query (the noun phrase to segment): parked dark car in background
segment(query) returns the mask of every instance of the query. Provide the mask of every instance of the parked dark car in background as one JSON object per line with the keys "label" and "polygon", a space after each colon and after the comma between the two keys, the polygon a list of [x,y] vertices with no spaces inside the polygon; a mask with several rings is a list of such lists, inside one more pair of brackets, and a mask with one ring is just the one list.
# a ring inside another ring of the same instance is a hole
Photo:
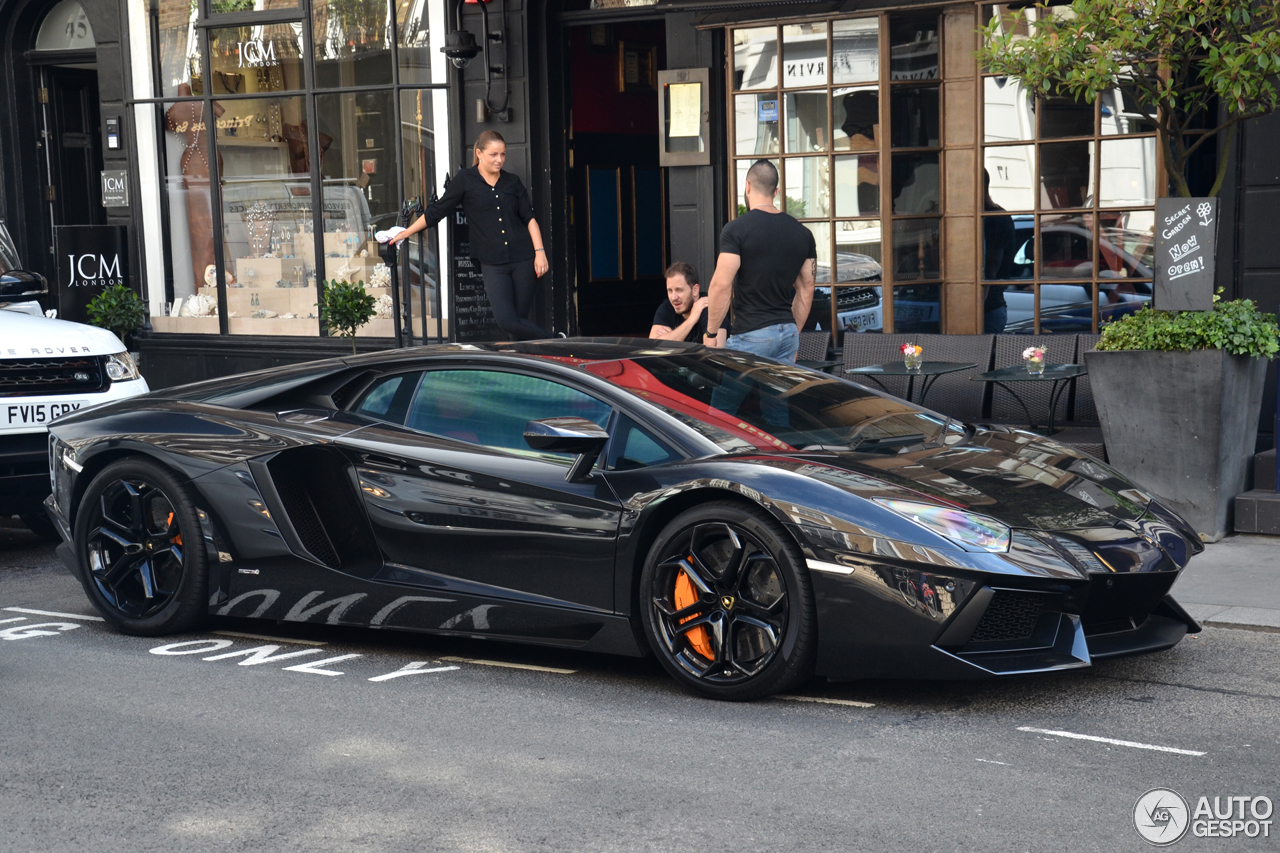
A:
{"label": "parked dark car in background", "polygon": [[866,677],[973,678],[1088,667],[1093,660],[1170,648],[1197,625],[1168,594],[1181,569],[1203,546],[1183,521],[1101,462],[1028,432],[963,424],[837,377],[740,353],[681,343],[590,339],[487,345],[444,345],[341,358],[175,388],[63,418],[51,428],[54,493],[45,504],[66,541],[59,549],[103,617],[119,631],[149,635],[192,630],[211,614],[460,634],[628,655],[653,654],[680,684],[705,696],[743,700],[788,689],[815,673],[837,680]]}

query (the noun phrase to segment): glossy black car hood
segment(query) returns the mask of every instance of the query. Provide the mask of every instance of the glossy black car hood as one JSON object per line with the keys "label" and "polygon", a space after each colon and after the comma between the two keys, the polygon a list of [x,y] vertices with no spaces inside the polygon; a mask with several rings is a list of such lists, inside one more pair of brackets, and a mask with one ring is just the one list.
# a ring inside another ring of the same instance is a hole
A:
{"label": "glossy black car hood", "polygon": [[[1115,527],[1118,522],[1137,521],[1147,508],[1149,498],[1105,466],[1064,447],[1026,433],[979,430],[966,442],[892,455],[856,454],[808,454],[784,457],[802,463],[796,471],[865,497],[879,495],[939,501],[998,519],[1013,528],[1056,531]],[[753,457],[758,463],[787,466],[780,457]],[[899,494],[876,490],[878,483],[899,489]]]}

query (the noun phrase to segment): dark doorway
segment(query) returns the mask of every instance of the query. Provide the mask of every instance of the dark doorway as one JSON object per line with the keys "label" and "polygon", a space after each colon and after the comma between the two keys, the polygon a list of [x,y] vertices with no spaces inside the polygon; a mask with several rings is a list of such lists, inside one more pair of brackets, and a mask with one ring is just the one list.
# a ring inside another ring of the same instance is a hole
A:
{"label": "dark doorway", "polygon": [[81,225],[104,224],[106,219],[101,200],[100,174],[103,168],[97,71],[90,69],[47,66],[41,71],[48,95],[45,111],[45,127],[49,148],[50,185],[55,188],[51,204],[54,225]]}
{"label": "dark doorway", "polygon": [[647,335],[657,306],[666,298],[663,272],[669,262],[666,211],[666,170],[658,166],[659,146],[657,72],[665,67],[665,24],[658,21],[574,26],[568,29],[569,61],[566,73],[570,89],[570,213],[575,236],[578,328],[582,335]]}

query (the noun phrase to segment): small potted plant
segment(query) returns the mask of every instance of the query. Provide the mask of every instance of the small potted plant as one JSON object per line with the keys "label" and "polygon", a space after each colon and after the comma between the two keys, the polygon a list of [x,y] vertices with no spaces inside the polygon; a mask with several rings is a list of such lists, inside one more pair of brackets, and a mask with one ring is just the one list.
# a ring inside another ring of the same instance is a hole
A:
{"label": "small potted plant", "polygon": [[357,353],[354,339],[358,330],[376,315],[376,299],[365,290],[363,279],[355,284],[345,281],[326,282],[318,305],[321,320],[330,331],[351,339],[352,353]]}
{"label": "small potted plant", "polygon": [[1028,374],[1034,376],[1038,376],[1043,374],[1045,366],[1045,350],[1040,347],[1032,346],[1025,349],[1022,355]]}
{"label": "small potted plant", "polygon": [[900,348],[903,358],[905,367],[910,372],[914,373],[920,371],[922,363],[923,349],[918,344],[910,343],[903,343]]}
{"label": "small potted plant", "polygon": [[146,322],[146,305],[131,288],[123,284],[117,284],[106,288],[89,302],[86,309],[91,324],[108,330],[116,334],[130,351],[134,349],[133,333]]}

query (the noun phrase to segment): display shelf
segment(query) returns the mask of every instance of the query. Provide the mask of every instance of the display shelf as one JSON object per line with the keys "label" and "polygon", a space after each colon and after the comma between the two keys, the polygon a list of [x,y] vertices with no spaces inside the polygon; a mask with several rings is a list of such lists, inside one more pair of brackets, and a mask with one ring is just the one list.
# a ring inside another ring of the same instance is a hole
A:
{"label": "display shelf", "polygon": [[216,315],[211,317],[163,316],[152,316],[151,321],[152,328],[155,332],[185,334],[219,334],[219,319]]}

